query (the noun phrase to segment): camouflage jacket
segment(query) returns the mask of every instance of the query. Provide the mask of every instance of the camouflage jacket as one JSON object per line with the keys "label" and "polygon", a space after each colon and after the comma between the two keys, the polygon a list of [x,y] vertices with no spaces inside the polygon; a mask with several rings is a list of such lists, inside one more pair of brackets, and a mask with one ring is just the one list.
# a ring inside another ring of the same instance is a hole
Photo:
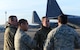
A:
{"label": "camouflage jacket", "polygon": [[63,25],[63,24],[59,26],[51,31],[48,35],[44,48],[44,50],[74,50],[74,48],[75,44],[74,46],[75,42],[80,48],[80,38],[78,34],[75,30],[71,28],[66,25]]}
{"label": "camouflage jacket", "polygon": [[15,35],[15,36],[14,40],[15,39],[14,43],[15,47],[15,50],[30,50],[36,47],[36,42],[33,40],[31,38],[28,34],[27,36],[27,32],[26,34],[23,30],[22,31],[19,27]]}
{"label": "camouflage jacket", "polygon": [[11,25],[7,26],[7,27],[4,34],[4,50],[15,50],[14,47],[14,38],[17,28],[15,26]]}
{"label": "camouflage jacket", "polygon": [[49,28],[42,26],[42,28],[36,32],[35,37],[34,35],[34,40],[36,40],[37,44],[37,45],[39,48],[34,49],[37,50],[43,50],[43,46],[47,37],[47,35],[51,30],[51,28]]}

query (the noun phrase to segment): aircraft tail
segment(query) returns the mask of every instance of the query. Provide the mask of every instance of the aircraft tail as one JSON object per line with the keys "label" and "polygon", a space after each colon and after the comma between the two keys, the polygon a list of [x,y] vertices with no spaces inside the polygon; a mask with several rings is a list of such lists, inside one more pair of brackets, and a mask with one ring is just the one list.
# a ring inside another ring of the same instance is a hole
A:
{"label": "aircraft tail", "polygon": [[37,24],[41,24],[41,21],[36,11],[33,11],[32,23]]}
{"label": "aircraft tail", "polygon": [[57,2],[55,1],[57,0],[48,0],[47,5],[46,16],[49,18],[57,18],[57,15],[58,17],[61,13],[62,15],[62,12]]}

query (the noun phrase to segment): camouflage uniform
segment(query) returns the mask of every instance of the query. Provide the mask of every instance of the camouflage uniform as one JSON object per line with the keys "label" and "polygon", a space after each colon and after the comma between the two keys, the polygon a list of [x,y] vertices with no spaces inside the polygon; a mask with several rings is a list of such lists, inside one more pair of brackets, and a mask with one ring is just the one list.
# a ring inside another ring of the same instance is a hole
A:
{"label": "camouflage uniform", "polygon": [[78,38],[80,38],[76,31],[75,30],[71,28],[66,25],[63,25],[63,24],[59,26],[51,31],[48,35],[44,48],[44,50],[74,50],[74,45],[75,47],[74,42],[80,47],[80,39]]}
{"label": "camouflage uniform", "polygon": [[4,34],[4,50],[15,50],[14,47],[14,36],[16,32],[17,28],[14,26],[9,24],[9,26],[7,26],[7,27]]}
{"label": "camouflage uniform", "polygon": [[15,36],[14,40],[15,39],[14,43],[15,47],[15,50],[31,50],[31,49],[36,47],[36,42],[32,40],[30,36],[29,36],[22,30],[18,28],[17,32],[16,32]]}
{"label": "camouflage uniform", "polygon": [[[38,46],[37,48],[35,48],[35,50],[43,50],[43,46],[46,39],[47,38],[47,35],[50,32],[51,28],[48,28],[43,26],[42,27],[40,30],[36,32],[35,36],[34,36],[34,40],[36,40],[37,41],[37,46]],[[38,48],[38,47],[40,47]]]}

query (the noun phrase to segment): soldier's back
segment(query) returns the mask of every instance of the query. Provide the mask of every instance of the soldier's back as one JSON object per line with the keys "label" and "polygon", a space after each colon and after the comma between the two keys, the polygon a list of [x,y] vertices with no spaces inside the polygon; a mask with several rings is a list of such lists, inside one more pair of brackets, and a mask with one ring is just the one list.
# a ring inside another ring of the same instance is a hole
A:
{"label": "soldier's back", "polygon": [[54,46],[55,50],[74,50],[74,44],[75,38],[74,31],[75,33],[74,29],[73,29],[66,25],[61,25],[61,26],[57,28],[56,33],[54,36]]}

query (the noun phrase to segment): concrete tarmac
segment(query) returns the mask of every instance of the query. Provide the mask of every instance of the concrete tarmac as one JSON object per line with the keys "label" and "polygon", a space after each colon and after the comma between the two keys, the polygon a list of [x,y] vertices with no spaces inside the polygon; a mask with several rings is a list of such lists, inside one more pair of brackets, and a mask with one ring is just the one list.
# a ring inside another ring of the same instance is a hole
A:
{"label": "concrete tarmac", "polygon": [[[4,40],[4,32],[0,32],[0,50],[3,50],[3,46]],[[27,31],[28,35],[30,35],[33,39],[35,32],[36,34],[36,31],[40,30],[38,29],[34,28],[36,29],[30,29]],[[80,29],[76,29],[76,30],[79,34],[80,36]],[[80,50],[80,49],[74,49],[76,50]]]}

